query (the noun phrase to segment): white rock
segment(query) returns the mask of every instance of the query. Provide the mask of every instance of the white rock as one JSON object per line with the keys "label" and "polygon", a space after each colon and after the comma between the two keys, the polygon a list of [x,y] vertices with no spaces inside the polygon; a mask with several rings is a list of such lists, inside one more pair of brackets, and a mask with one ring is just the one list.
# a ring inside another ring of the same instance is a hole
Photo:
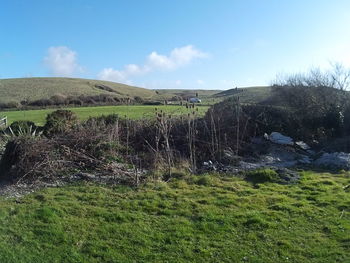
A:
{"label": "white rock", "polygon": [[269,139],[271,142],[283,145],[294,145],[293,139],[291,137],[285,136],[278,132],[272,132],[269,137]]}
{"label": "white rock", "polygon": [[296,145],[300,147],[300,148],[304,150],[308,150],[312,148],[304,142],[303,141],[299,141],[294,143],[296,144]]}

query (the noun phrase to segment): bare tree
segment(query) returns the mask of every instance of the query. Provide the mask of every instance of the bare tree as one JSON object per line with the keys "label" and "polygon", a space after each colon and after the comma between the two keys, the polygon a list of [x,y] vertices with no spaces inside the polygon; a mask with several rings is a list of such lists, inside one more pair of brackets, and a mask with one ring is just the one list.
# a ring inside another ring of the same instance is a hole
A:
{"label": "bare tree", "polygon": [[342,90],[348,90],[350,87],[350,69],[345,67],[343,64],[339,63],[333,63],[332,65],[332,69],[329,74],[329,76],[332,82],[332,87]]}
{"label": "bare tree", "polygon": [[[170,145],[170,136],[171,132],[174,122],[171,116],[161,110],[158,112],[156,112],[157,118],[156,126],[158,130],[157,134],[162,136],[164,141],[164,146],[166,155],[166,159],[168,174],[170,178],[171,176],[172,160],[172,151]],[[158,148],[159,141],[159,137],[155,139],[157,143],[156,146]]]}
{"label": "bare tree", "polygon": [[350,89],[350,68],[346,68],[343,64],[339,63],[331,63],[331,69],[327,70],[322,70],[319,68],[311,68],[308,72],[304,73],[298,73],[286,75],[287,74],[278,74],[272,82],[272,86],[278,86],[301,87],[328,87],[337,89],[342,90],[346,90]]}

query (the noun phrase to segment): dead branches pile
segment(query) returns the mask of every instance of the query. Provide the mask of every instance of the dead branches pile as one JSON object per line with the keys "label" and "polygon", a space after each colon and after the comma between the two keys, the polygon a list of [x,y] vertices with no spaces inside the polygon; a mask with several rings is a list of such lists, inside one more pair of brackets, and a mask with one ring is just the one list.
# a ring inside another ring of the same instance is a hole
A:
{"label": "dead branches pile", "polygon": [[101,176],[109,176],[125,183],[132,184],[139,181],[139,174],[135,180],[135,169],[120,164],[123,160],[123,147],[119,142],[118,137],[121,132],[117,125],[103,125],[90,125],[87,127],[81,126],[64,134],[61,133],[48,138],[44,137],[35,137],[31,138],[17,137],[7,143],[3,157],[0,166],[0,179],[18,182],[24,181],[43,180],[50,180],[55,178],[64,177],[79,172],[86,172]]}

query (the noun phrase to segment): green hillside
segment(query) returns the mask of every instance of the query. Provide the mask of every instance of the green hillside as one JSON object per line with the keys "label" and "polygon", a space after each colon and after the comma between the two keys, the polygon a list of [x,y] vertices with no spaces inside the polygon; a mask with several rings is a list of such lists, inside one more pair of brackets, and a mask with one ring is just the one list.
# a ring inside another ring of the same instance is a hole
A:
{"label": "green hillside", "polygon": [[210,97],[211,97],[217,94],[218,93],[223,92],[220,90],[195,90],[177,89],[157,89],[156,91],[159,96],[162,96],[166,98],[170,98],[174,96],[187,97],[192,97],[196,96],[196,92],[197,93],[199,97],[205,97],[203,98]]}
{"label": "green hillside", "polygon": [[196,90],[176,89],[157,89],[159,90],[155,90],[158,96],[156,97],[159,99],[168,100],[172,100],[178,98],[182,98],[184,99],[198,96],[202,101],[202,103],[207,104],[213,104],[221,101],[226,97],[219,98],[215,95],[223,91],[221,90],[199,90],[201,89]]}
{"label": "green hillside", "polygon": [[19,102],[24,100],[31,101],[42,99],[48,99],[53,96],[58,94],[68,96],[108,94],[114,97],[126,98],[127,97],[133,98],[137,96],[145,100],[170,100],[181,97],[184,98],[193,97],[197,95],[201,98],[203,103],[209,103],[211,104],[219,102],[231,96],[239,95],[242,102],[247,103],[260,103],[268,99],[273,94],[273,88],[268,86],[241,88],[222,91],[223,90],[195,90],[173,89],[162,89],[152,90],[106,81],[86,79],[70,78],[18,78],[14,79],[0,79],[0,103],[15,102]]}
{"label": "green hillside", "polygon": [[156,95],[155,91],[150,90],[113,82],[96,80],[71,78],[19,78],[17,79],[0,79],[0,102],[4,102],[15,101],[19,102],[23,100],[27,100],[31,101],[39,99],[47,99],[54,95],[59,94],[70,96],[88,95],[109,94],[118,97],[133,97],[138,96],[145,99],[150,98]]}
{"label": "green hillside", "polygon": [[[175,96],[184,97],[194,97],[197,93],[199,98],[201,98],[203,102],[217,103],[232,96],[239,96],[242,103],[268,103],[271,98],[275,95],[275,89],[270,86],[256,86],[252,87],[247,87],[237,88],[226,90],[192,90],[170,89],[162,89],[156,90],[159,98],[170,99]],[[272,102],[276,104],[276,101]]]}
{"label": "green hillside", "polygon": [[223,91],[214,95],[214,97],[223,99],[232,96],[238,96],[240,97],[240,101],[244,103],[259,103],[263,102],[267,100],[272,96],[273,92],[273,87],[269,86],[260,86],[256,87],[250,87],[234,89],[231,89]]}

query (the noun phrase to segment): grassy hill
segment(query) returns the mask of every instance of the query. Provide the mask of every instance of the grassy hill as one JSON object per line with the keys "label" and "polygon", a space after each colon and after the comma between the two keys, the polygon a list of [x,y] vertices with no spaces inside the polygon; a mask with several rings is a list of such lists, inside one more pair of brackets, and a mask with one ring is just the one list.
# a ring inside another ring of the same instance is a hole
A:
{"label": "grassy hill", "polygon": [[203,104],[213,104],[222,101],[222,98],[216,98],[215,95],[223,91],[221,90],[197,90],[177,89],[159,89],[155,90],[158,96],[157,97],[158,99],[167,100],[171,100],[175,98],[179,98],[180,97],[185,99],[186,98],[196,97],[197,94],[200,99],[201,99]]}
{"label": "grassy hill", "polygon": [[214,97],[224,99],[231,96],[238,96],[240,97],[240,101],[244,103],[260,103],[265,101],[269,99],[273,93],[273,87],[269,86],[258,86],[256,87],[250,87],[234,89],[231,89],[220,92],[214,95]]}
{"label": "grassy hill", "polygon": [[23,100],[27,100],[31,101],[39,99],[47,99],[54,95],[59,94],[71,96],[88,95],[109,94],[118,97],[133,97],[138,96],[147,99],[156,96],[155,91],[150,90],[113,82],[96,80],[71,78],[20,78],[16,79],[0,79],[0,102],[4,102],[15,101],[19,102]]}
{"label": "grassy hill", "polygon": [[115,97],[124,98],[128,97],[133,98],[137,96],[145,100],[157,100],[159,101],[182,97],[183,98],[193,97],[197,94],[204,104],[213,104],[221,101],[231,96],[239,96],[242,103],[261,103],[269,100],[274,93],[273,88],[268,86],[250,87],[225,90],[195,90],[173,89],[162,89],[152,90],[106,81],[86,79],[70,78],[18,78],[16,79],[0,79],[0,103],[19,102],[24,100],[31,101],[42,99],[48,99],[54,95],[77,96],[83,95],[88,96],[103,94],[107,94]]}
{"label": "grassy hill", "polygon": [[47,99],[54,95],[59,94],[69,96],[108,94],[113,96],[122,98],[139,96],[143,99],[162,100],[166,99],[168,100],[174,97],[194,97],[197,93],[200,98],[206,102],[218,102],[233,95],[239,95],[242,102],[248,102],[252,103],[261,102],[269,98],[272,92],[272,87],[265,86],[233,89],[223,91],[219,90],[195,90],[173,89],[162,89],[152,90],[106,81],[86,79],[70,78],[16,78],[14,79],[0,79],[0,102],[6,103],[14,101],[19,102],[23,100],[33,101],[40,99]]}

